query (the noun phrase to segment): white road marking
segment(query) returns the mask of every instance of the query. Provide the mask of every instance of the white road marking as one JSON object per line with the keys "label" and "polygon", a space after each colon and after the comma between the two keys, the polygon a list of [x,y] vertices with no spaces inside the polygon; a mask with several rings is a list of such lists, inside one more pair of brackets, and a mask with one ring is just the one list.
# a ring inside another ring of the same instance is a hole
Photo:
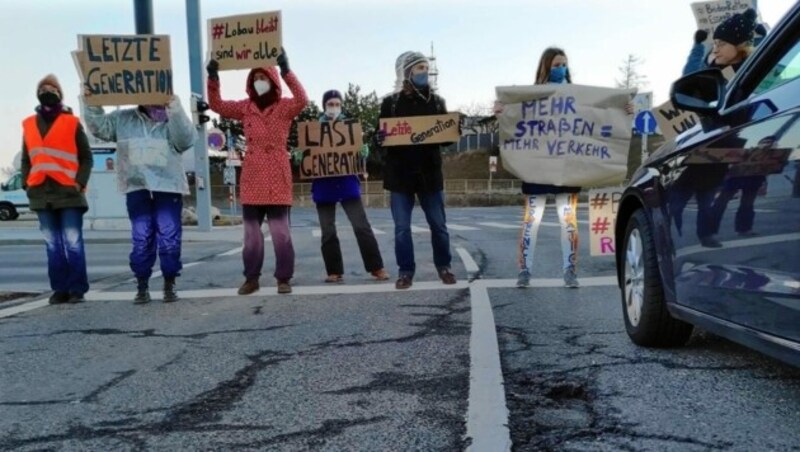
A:
{"label": "white road marking", "polygon": [[427,228],[422,227],[414,225],[411,225],[411,229],[412,233],[430,233],[430,230]]}
{"label": "white road marking", "polygon": [[[581,287],[592,287],[613,286],[617,285],[617,276],[599,276],[597,277],[578,277]],[[548,288],[565,286],[563,278],[538,278],[530,280],[530,287]],[[516,279],[486,279],[480,281],[488,288],[516,288]]]}
{"label": "white road marking", "polygon": [[493,312],[487,288],[483,281],[477,280],[470,287],[471,311],[472,322],[470,340],[470,370],[468,408],[466,419],[467,427],[466,435],[471,441],[467,451],[510,451],[511,442],[508,424],[508,411],[505,401],[504,384]]}
{"label": "white road marking", "polygon": [[743,239],[728,241],[721,241],[724,247],[718,248],[709,248],[698,245],[691,246],[681,249],[676,252],[676,257],[684,257],[695,254],[706,252],[716,252],[735,249],[750,246],[756,246],[795,241],[800,241],[800,233],[791,233],[787,234],[773,235]]}
{"label": "white road marking", "polygon": [[313,228],[312,231],[312,237],[320,238],[321,236],[321,229],[319,228]]}
{"label": "white road marking", "polygon": [[238,247],[225,252],[218,255],[219,256],[228,256],[240,254],[243,250],[243,247]]}
{"label": "white road marking", "polygon": [[[403,291],[396,290],[393,283],[383,283],[355,285],[294,286],[292,295],[330,295],[372,293],[378,293],[435,290],[451,290],[462,289],[470,287],[478,282],[485,288],[516,288],[516,279],[486,279],[473,282],[460,281],[453,285],[445,285],[438,281],[428,281],[414,282],[411,288]],[[216,288],[197,290],[179,290],[179,296],[185,299],[243,297],[237,294],[237,288]],[[132,300],[135,292],[92,291],[87,292],[85,298],[89,301],[125,301]],[[4,309],[0,309],[0,319],[20,313],[43,307],[48,305],[48,299],[41,299]],[[581,287],[617,286],[616,276],[580,277]],[[530,287],[550,288],[563,286],[563,280],[559,278],[544,278],[530,280]],[[252,297],[277,295],[274,286],[262,286],[261,290],[248,296]],[[154,299],[160,299],[161,294],[154,291],[151,295]],[[203,262],[195,262],[184,265],[184,268],[198,265]]]}
{"label": "white road marking", "polygon": [[477,228],[472,226],[468,226],[455,224],[447,223],[447,225],[446,225],[449,230],[462,231],[480,230],[480,228]]}
{"label": "white road marking", "polygon": [[521,229],[521,224],[510,224],[506,223],[488,222],[480,222],[479,225],[491,227],[495,228],[508,229]]}
{"label": "white road marking", "polygon": [[372,230],[375,235],[383,235],[387,233],[379,229],[373,227]]}
{"label": "white road marking", "polygon": [[10,317],[17,314],[44,307],[49,305],[48,297],[12,307],[0,310],[0,318]]}
{"label": "white road marking", "polygon": [[457,247],[456,250],[457,253],[461,259],[467,272],[472,273],[476,273],[480,270],[478,265],[467,250],[462,247]]}

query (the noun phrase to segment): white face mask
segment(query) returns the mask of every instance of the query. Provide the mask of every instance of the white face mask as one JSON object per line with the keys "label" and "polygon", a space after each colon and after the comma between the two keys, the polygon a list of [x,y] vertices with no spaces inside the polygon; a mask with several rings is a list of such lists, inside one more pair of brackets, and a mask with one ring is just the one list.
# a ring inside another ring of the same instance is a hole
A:
{"label": "white face mask", "polygon": [[325,113],[328,118],[332,120],[337,118],[341,113],[341,107],[327,107],[325,111]]}
{"label": "white face mask", "polygon": [[258,95],[262,95],[270,91],[271,87],[271,85],[269,81],[265,80],[258,80],[254,82],[254,88]]}

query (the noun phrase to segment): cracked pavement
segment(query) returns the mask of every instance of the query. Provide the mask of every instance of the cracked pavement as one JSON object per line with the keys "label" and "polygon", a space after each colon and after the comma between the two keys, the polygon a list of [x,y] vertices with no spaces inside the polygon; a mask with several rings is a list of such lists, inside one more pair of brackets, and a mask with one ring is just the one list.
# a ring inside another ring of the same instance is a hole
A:
{"label": "cracked pavement", "polygon": [[[462,288],[403,292],[186,299],[170,305],[154,302],[143,307],[120,301],[95,301],[73,306],[50,306],[0,320],[0,441],[0,450],[30,451],[53,450],[394,450],[459,451],[469,446],[466,428],[470,379],[471,290]],[[561,288],[489,288],[499,347],[513,451],[617,451],[800,450],[800,371],[707,333],[697,333],[685,349],[650,350],[634,346],[624,332],[618,289],[610,285],[569,290]],[[517,230],[508,229],[490,235],[477,231],[452,231],[452,245],[464,247],[477,262],[481,279],[514,278]],[[206,263],[185,269],[179,290],[234,286],[240,282],[240,256],[211,257],[198,246],[190,254]],[[533,278],[557,278],[560,253],[557,228],[541,228]],[[322,266],[318,239],[296,241],[298,285],[319,285]],[[517,222],[520,216],[515,208],[448,210],[448,220],[470,225],[489,217],[496,221]],[[348,284],[368,284],[353,238],[341,234]],[[613,264],[609,258],[589,258],[588,243],[581,243],[581,276],[612,276]],[[419,281],[435,281],[428,235],[415,235]],[[106,290],[133,290],[127,273],[106,278]],[[274,291],[271,254],[267,253],[262,291]],[[392,239],[389,234],[377,236],[387,264],[392,262]],[[389,212],[378,210],[369,219],[384,229]],[[461,282],[468,278],[457,257],[453,267]],[[312,217],[295,220],[300,229],[315,226]],[[216,254],[232,247],[215,245]]]}

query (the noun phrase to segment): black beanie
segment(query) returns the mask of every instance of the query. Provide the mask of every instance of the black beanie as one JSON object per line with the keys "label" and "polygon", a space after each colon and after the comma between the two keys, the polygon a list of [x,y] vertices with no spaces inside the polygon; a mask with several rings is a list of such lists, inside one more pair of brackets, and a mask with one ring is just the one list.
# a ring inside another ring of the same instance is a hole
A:
{"label": "black beanie", "polygon": [[717,39],[735,45],[739,45],[753,40],[754,36],[754,31],[756,27],[756,11],[750,7],[743,13],[739,14],[735,14],[723,22],[714,30],[713,39]]}
{"label": "black beanie", "polygon": [[340,92],[336,90],[328,90],[330,91],[326,91],[323,95],[322,102],[322,108],[324,109],[326,104],[328,100],[335,98],[342,100],[342,96]]}

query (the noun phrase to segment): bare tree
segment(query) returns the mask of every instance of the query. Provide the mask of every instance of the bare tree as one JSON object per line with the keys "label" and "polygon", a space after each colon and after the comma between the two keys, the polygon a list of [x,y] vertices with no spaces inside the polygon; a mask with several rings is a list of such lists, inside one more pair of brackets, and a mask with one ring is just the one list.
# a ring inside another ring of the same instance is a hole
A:
{"label": "bare tree", "polygon": [[615,81],[618,88],[642,88],[648,85],[647,77],[639,72],[639,68],[644,61],[643,59],[633,54],[629,54],[618,69],[620,73],[620,78]]}
{"label": "bare tree", "polygon": [[17,172],[17,170],[12,166],[6,166],[4,167],[0,167],[0,178],[3,181],[7,180],[8,178]]}

